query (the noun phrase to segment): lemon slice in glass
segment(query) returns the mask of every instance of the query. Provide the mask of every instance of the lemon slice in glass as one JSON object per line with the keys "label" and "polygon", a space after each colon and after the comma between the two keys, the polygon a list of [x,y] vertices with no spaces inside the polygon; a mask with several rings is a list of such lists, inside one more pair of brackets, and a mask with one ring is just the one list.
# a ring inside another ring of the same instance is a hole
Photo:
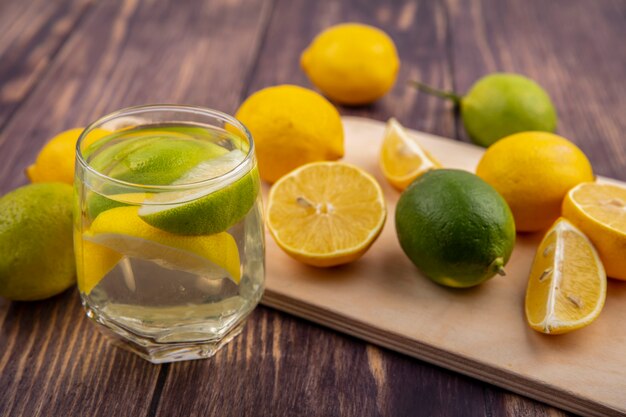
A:
{"label": "lemon slice in glass", "polygon": [[152,261],[164,267],[202,275],[226,277],[238,283],[241,277],[239,252],[234,238],[229,233],[221,233],[205,236],[181,236],[162,231],[147,224],[138,217],[138,207],[118,207],[103,212],[94,221],[88,231],[83,234],[84,242],[81,249],[84,267],[79,267],[79,287],[81,291],[88,294],[98,283],[124,256]]}

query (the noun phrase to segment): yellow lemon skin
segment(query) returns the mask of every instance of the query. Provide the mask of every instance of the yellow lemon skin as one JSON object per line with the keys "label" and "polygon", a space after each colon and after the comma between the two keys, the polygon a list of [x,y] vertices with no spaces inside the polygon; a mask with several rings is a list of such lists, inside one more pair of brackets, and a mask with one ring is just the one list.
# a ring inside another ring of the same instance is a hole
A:
{"label": "yellow lemon skin", "polygon": [[344,155],[344,137],[343,128],[339,113],[332,104],[316,92],[295,85],[281,85],[263,89],[248,97],[237,111],[236,116],[250,131],[255,142],[260,177],[271,184],[293,169],[310,162],[336,160]]}
{"label": "yellow lemon skin", "polygon": [[384,32],[372,26],[353,23],[346,23],[331,27],[320,33],[302,54],[300,59],[301,67],[312,83],[328,97],[342,104],[355,105],[368,104],[380,98],[392,88],[396,80],[400,65],[399,57],[393,40]]}
{"label": "yellow lemon skin", "polygon": [[589,183],[582,183],[568,192],[563,202],[562,212],[564,216],[585,233],[595,246],[603,263],[609,277],[626,281],[626,187],[609,184]]}
{"label": "yellow lemon skin", "polygon": [[[74,180],[74,171],[76,148],[76,144],[84,128],[74,128],[62,132],[53,137],[50,141],[46,143],[37,156],[35,163],[26,168],[25,172],[27,176],[32,183],[46,182],[59,182],[72,185]],[[86,142],[90,143],[110,133],[103,129],[96,129],[91,132]]]}
{"label": "yellow lemon skin", "polygon": [[560,216],[562,201],[568,191],[579,183],[594,180],[592,166],[582,151],[569,140],[551,133],[534,131],[515,134],[502,139],[488,148],[479,163],[476,171],[477,175],[493,186],[504,198],[510,207],[514,217],[517,231],[532,232],[546,229]]}

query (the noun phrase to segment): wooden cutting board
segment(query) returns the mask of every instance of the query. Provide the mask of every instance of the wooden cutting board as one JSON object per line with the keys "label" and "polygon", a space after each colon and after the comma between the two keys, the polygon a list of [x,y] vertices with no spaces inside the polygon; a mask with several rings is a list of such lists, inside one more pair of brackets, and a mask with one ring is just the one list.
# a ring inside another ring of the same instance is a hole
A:
{"label": "wooden cutting board", "polygon": [[[378,167],[378,156],[385,123],[362,118],[344,117],[346,140],[345,161],[358,165],[374,175],[382,186],[388,202],[388,219],[379,238],[364,257],[352,264],[331,269],[318,269],[298,263],[283,253],[267,234],[267,277],[264,304],[388,348],[482,380],[576,413],[592,416],[626,415],[626,282],[609,280],[607,301],[600,317],[588,327],[566,335],[550,336],[537,333],[526,325],[524,314],[524,297],[529,269],[542,234],[518,235],[515,250],[506,268],[507,277],[497,277],[478,287],[466,290],[453,290],[436,285],[421,275],[405,256],[397,242],[394,226],[394,212],[399,193],[387,184]],[[414,138],[447,167],[473,171],[484,150],[468,144],[413,131]]]}

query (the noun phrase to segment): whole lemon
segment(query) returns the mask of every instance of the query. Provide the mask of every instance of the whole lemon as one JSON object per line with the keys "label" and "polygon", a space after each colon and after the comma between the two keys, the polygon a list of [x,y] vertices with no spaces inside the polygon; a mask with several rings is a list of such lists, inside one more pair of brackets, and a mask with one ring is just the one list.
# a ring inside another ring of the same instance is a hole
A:
{"label": "whole lemon", "polygon": [[0,275],[0,296],[15,300],[35,300],[47,298],[64,291],[75,283],[75,264],[73,248],[72,209],[73,190],[71,186],[61,183],[44,183],[28,185],[17,189],[0,198]]}
{"label": "whole lemon", "polygon": [[330,98],[344,104],[355,105],[371,103],[381,97],[391,89],[395,82],[398,72],[400,63],[395,45],[391,38],[384,32],[374,27],[361,24],[347,23],[331,27],[319,34],[301,55],[301,67],[314,85]]}
{"label": "whole lemon", "polygon": [[476,174],[493,186],[504,198],[510,207],[514,217],[517,230],[530,232],[544,229],[550,226],[560,215],[562,202],[567,192],[573,187],[582,182],[593,181],[594,177],[591,165],[584,153],[570,141],[555,134],[544,132],[522,132],[504,138],[489,147],[478,164]]}
{"label": "whole lemon", "polygon": [[26,173],[31,182],[35,183],[40,182],[62,182],[68,184],[73,184],[74,176],[74,169],[75,151],[76,143],[84,128],[75,128],[64,131],[55,136],[43,147],[38,155],[35,163],[31,165],[26,169]]}
{"label": "whole lemon", "polygon": [[282,85],[265,88],[247,98],[237,111],[236,116],[250,131],[255,142],[260,176],[264,180],[272,183],[291,170],[310,162],[340,159],[344,153],[344,139],[343,126],[338,112],[332,104],[316,92],[295,85]]}
{"label": "whole lemon", "polygon": [[[60,182],[68,184],[73,184],[74,176],[74,166],[77,141],[84,128],[74,128],[62,132],[53,137],[50,141],[46,143],[39,153],[34,164],[30,165],[26,170],[26,175],[32,183],[47,182]],[[87,145],[104,136],[111,133],[103,129],[93,129],[83,143]]]}

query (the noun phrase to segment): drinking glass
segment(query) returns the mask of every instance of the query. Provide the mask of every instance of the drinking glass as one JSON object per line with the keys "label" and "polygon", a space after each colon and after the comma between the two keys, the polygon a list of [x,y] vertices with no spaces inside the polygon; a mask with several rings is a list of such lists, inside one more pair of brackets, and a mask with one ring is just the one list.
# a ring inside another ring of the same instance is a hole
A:
{"label": "drinking glass", "polygon": [[199,107],[167,105],[152,105],[129,108],[107,115],[88,126],[79,138],[76,149],[74,237],[79,292],[88,316],[116,341],[151,362],[158,363],[209,357],[240,333],[245,319],[259,302],[264,288],[264,252],[265,248],[260,185],[252,138],[249,131],[235,118],[220,112]]}

